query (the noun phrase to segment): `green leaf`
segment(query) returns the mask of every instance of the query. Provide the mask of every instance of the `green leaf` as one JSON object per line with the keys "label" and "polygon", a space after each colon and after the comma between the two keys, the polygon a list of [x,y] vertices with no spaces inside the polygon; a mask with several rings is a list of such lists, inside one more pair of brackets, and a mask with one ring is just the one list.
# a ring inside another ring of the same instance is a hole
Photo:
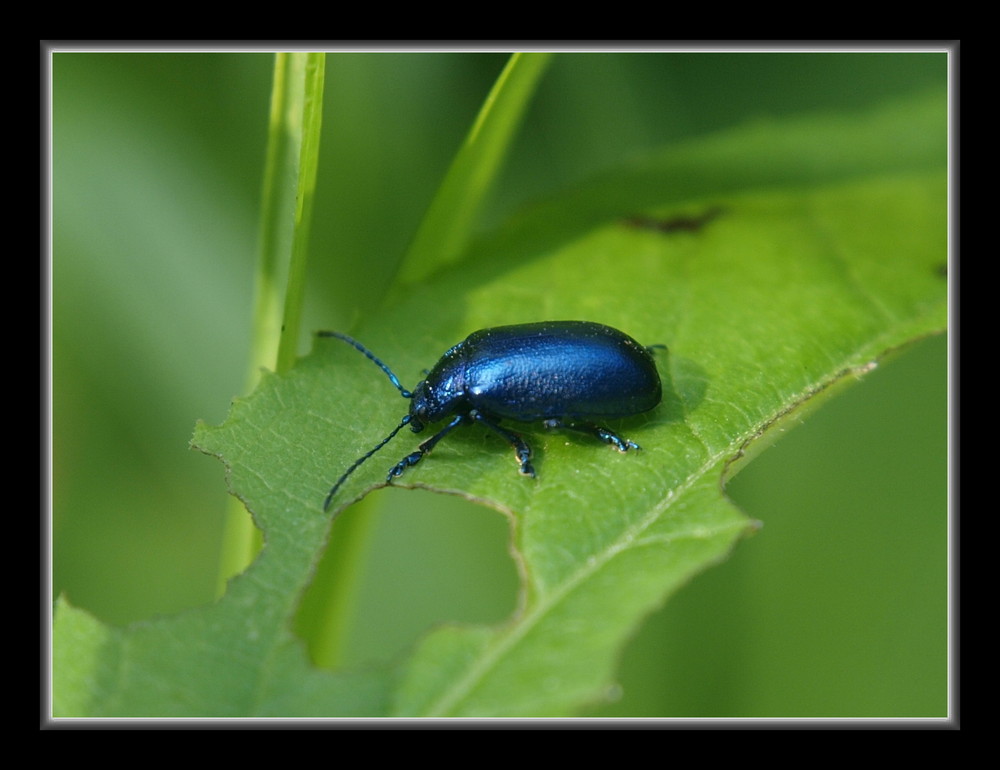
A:
{"label": "green leaf", "polygon": [[[750,127],[679,147],[540,204],[470,248],[462,261],[432,277],[354,332],[411,386],[444,350],[477,328],[540,319],[584,319],[609,323],[647,344],[666,343],[670,353],[658,357],[666,395],[658,410],[611,425],[643,446],[643,452],[620,454],[584,437],[528,428],[539,478],[520,478],[508,449],[497,437],[472,429],[453,434],[399,480],[400,485],[452,492],[494,507],[510,519],[522,583],[522,606],[502,627],[447,626],[429,633],[396,669],[330,673],[310,668],[290,628],[299,599],[326,544],[331,518],[322,511],[323,497],[338,475],[396,425],[408,405],[370,362],[336,339],[324,339],[286,375],[266,375],[251,397],[236,400],[222,427],[198,426],[194,444],[224,461],[231,491],[246,503],[265,540],[263,552],[216,605],[126,629],[108,629],[63,605],[56,614],[56,649],[75,651],[55,658],[55,704],[60,715],[262,715],[533,716],[574,714],[613,686],[615,658],[643,618],[693,575],[721,559],[756,525],[727,501],[720,485],[735,460],[773,436],[781,420],[867,370],[886,352],[946,327],[947,202],[945,97],[938,92],[852,119],[820,117]],[[384,482],[386,469],[418,442],[407,430],[347,480],[334,505],[341,508]]]}

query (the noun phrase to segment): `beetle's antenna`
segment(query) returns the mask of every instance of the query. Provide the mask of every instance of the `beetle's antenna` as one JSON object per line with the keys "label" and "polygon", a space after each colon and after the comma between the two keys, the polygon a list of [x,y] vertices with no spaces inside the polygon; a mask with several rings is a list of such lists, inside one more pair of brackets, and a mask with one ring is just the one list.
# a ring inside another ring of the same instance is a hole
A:
{"label": "beetle's antenna", "polygon": [[362,464],[384,446],[405,426],[411,422],[411,415],[406,415],[395,429],[371,450],[356,461],[337,481],[330,490],[324,502],[323,510],[327,511],[333,498],[340,487],[353,472]]}
{"label": "beetle's antenna", "polygon": [[392,383],[400,392],[404,398],[412,398],[413,394],[404,388],[395,374],[383,362],[364,346],[359,342],[344,334],[334,331],[319,331],[316,336],[323,337],[333,337],[341,340],[351,345],[382,369]]}

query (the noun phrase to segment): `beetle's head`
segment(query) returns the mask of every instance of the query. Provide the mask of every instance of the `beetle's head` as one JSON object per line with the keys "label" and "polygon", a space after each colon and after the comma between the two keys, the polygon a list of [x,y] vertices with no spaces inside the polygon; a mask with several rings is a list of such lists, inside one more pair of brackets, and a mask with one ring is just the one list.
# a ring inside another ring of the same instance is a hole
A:
{"label": "beetle's head", "polygon": [[412,393],[409,411],[410,423],[411,431],[418,432],[422,431],[425,423],[429,421],[427,416],[428,408],[425,381],[421,380]]}
{"label": "beetle's head", "polygon": [[411,426],[414,431],[420,431],[425,424],[437,422],[466,409],[465,395],[461,380],[456,376],[452,368],[440,372],[436,367],[428,374],[427,378],[419,382],[413,391],[409,414],[411,418]]}

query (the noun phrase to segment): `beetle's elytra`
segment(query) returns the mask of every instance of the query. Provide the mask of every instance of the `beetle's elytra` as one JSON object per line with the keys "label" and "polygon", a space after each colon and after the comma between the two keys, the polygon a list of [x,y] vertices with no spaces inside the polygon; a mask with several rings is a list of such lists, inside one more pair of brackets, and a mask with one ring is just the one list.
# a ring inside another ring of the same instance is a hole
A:
{"label": "beetle's elytra", "polygon": [[643,346],[625,333],[601,324],[581,321],[552,321],[490,328],[477,331],[447,351],[412,392],[403,388],[395,374],[362,344],[339,332],[319,332],[319,336],[338,338],[353,346],[381,368],[404,397],[411,399],[409,412],[394,430],[343,473],[330,490],[323,505],[326,511],[341,485],[363,463],[384,446],[407,424],[416,433],[427,425],[449,418],[448,424],[388,470],[387,483],[418,462],[449,432],[461,424],[480,423],[500,435],[514,448],[521,475],[535,477],[530,447],[519,435],[500,426],[501,421],[529,422],[541,420],[546,428],[562,427],[588,433],[624,452],[640,447],[635,443],[593,423],[590,419],[626,417],[651,410],[661,402],[662,387],[650,347]]}

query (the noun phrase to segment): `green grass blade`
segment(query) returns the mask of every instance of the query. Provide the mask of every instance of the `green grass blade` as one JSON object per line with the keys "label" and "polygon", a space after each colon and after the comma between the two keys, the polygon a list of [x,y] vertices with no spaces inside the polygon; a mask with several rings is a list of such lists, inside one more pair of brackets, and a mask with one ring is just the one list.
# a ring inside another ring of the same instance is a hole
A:
{"label": "green grass blade", "polygon": [[513,55],[494,86],[469,133],[451,165],[406,255],[397,278],[403,284],[410,284],[424,278],[437,269],[456,260],[466,246],[475,226],[477,216],[496,178],[504,157],[518,129],[539,81],[551,59],[551,53],[518,53]]}
{"label": "green grass blade", "polygon": [[298,344],[305,293],[306,267],[315,195],[322,123],[325,67],[325,53],[295,54],[297,63],[304,57],[304,65],[301,106],[295,108],[296,117],[301,113],[301,137],[298,158],[298,166],[291,259],[285,291],[280,343],[277,355],[276,371],[285,372],[291,368],[298,354]]}
{"label": "green grass blade", "polygon": [[322,119],[325,54],[276,54],[264,182],[262,186],[260,252],[255,287],[252,362],[249,377],[255,383],[262,367],[285,372],[294,360],[299,329],[309,232],[315,189]]}

